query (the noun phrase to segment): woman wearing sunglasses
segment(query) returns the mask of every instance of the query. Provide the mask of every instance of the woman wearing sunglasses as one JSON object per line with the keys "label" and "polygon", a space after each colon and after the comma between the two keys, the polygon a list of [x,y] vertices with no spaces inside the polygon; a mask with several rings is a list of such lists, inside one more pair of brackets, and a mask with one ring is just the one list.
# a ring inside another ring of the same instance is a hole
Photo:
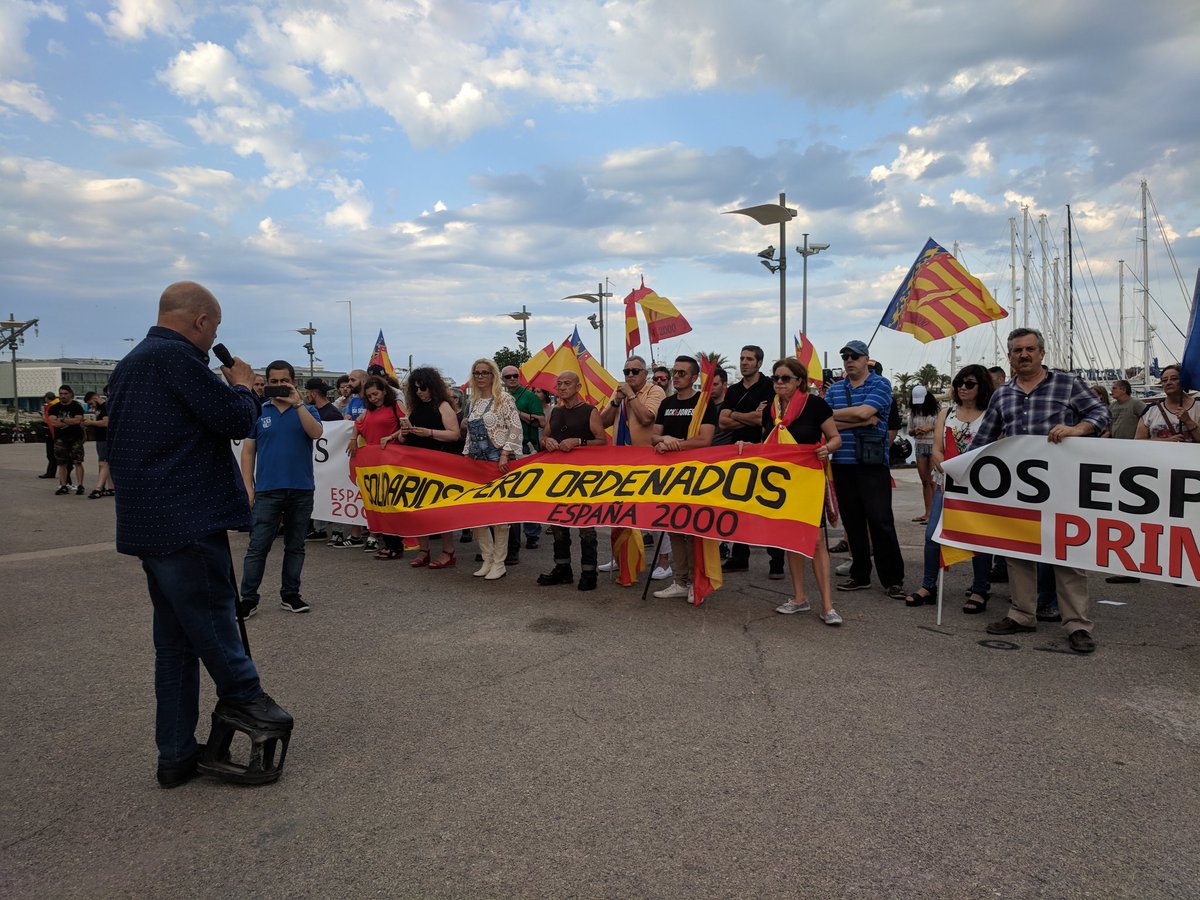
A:
{"label": "woman wearing sunglasses", "polygon": [[[461,432],[458,418],[444,380],[437,370],[429,367],[418,367],[409,374],[406,389],[410,416],[401,422],[407,446],[445,452],[458,452]],[[419,552],[409,565],[415,568],[427,566],[431,569],[443,569],[456,565],[456,556],[451,532],[437,535],[418,537]],[[442,553],[435,559],[430,559],[430,537],[440,538]]]}
{"label": "woman wearing sunglasses", "polygon": [[[940,566],[940,545],[932,539],[942,512],[944,480],[942,464],[946,458],[947,440],[955,441],[950,456],[966,451],[995,390],[987,369],[977,363],[962,368],[952,381],[952,405],[941,411],[934,429],[934,443],[932,460],[936,487],[925,535],[923,580],[921,587],[906,599],[906,605],[912,607],[936,603],[936,589]],[[975,615],[984,612],[990,596],[989,574],[992,558],[990,554],[977,553],[971,558],[973,580],[962,612]]]}
{"label": "woman wearing sunglasses", "polygon": [[[463,452],[468,457],[497,463],[500,475],[507,472],[510,459],[519,455],[523,434],[519,414],[513,397],[501,387],[500,369],[492,359],[481,358],[472,363],[465,421],[467,437]],[[498,579],[506,574],[505,559],[508,552],[508,523],[475,528],[473,532],[483,558],[482,566],[473,575],[490,580]]]}
{"label": "woman wearing sunglasses", "polygon": [[[823,466],[841,445],[842,439],[835,425],[832,410],[825,400],[807,392],[808,375],[806,367],[796,358],[778,360],[771,369],[775,398],[763,411],[763,433],[767,434],[777,428],[785,428],[797,444],[817,444],[816,458]],[[824,536],[818,536],[812,561],[815,580],[821,599],[820,620],[830,626],[842,625],[843,619],[832,606],[830,559]],[[806,557],[790,551],[785,555],[795,597],[775,609],[777,613],[790,614],[809,611],[811,606],[806,596],[804,567]],[[820,525],[825,526],[824,514]]]}

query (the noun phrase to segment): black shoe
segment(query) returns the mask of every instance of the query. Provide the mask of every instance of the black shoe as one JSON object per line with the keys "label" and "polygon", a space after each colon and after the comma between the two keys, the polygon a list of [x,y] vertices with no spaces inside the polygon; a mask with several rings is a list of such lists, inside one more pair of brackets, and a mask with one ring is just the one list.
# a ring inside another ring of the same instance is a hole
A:
{"label": "black shoe", "polygon": [[538,549],[539,545],[539,539],[534,538],[530,538],[526,540],[525,547],[528,550],[534,550]]}
{"label": "black shoe", "polygon": [[60,485],[56,491],[55,490],[55,495],[67,495],[71,492],[70,488],[66,485]]}
{"label": "black shoe", "polygon": [[991,623],[985,627],[986,632],[990,634],[1003,635],[1008,635],[1020,633],[1033,632],[1037,630],[1035,626],[1030,626],[1021,624],[1007,616],[998,621]]}
{"label": "black shoe", "polygon": [[837,590],[846,591],[853,591],[865,589],[871,586],[869,581],[865,582],[859,581],[853,578],[851,578],[846,581],[836,585]]}
{"label": "black shoe", "polygon": [[56,477],[56,473],[51,473],[47,474],[42,474],[35,477],[42,479],[52,479]]}
{"label": "black shoe", "polygon": [[1036,613],[1036,620],[1044,622],[1061,622],[1062,618],[1060,612],[1056,606],[1052,608],[1038,609]]}
{"label": "black shoe", "polygon": [[328,540],[328,533],[324,530],[319,530],[311,529],[306,534],[305,541],[309,541]]}
{"label": "black shoe", "polygon": [[769,580],[783,580],[785,577],[784,571],[782,565],[777,566],[775,565],[770,565],[768,576]]}
{"label": "black shoe", "polygon": [[247,619],[253,616],[257,613],[259,604],[257,600],[252,603],[250,603],[243,601],[239,601],[240,612],[243,619]]}
{"label": "black shoe", "polygon": [[156,773],[157,780],[160,786],[165,789],[173,789],[186,783],[197,775],[197,765],[205,748],[205,744],[199,744],[196,751],[186,759],[172,764],[159,764]]}
{"label": "black shoe", "polygon": [[1141,579],[1136,577],[1121,575],[1110,576],[1105,579],[1105,582],[1109,584],[1127,584],[1140,583]]}
{"label": "black shoe", "polygon": [[[899,584],[890,586],[885,589],[885,595],[891,599],[904,600],[909,596],[904,590],[903,586]],[[936,603],[936,598],[934,602]]]}
{"label": "black shoe", "polygon": [[[537,579],[537,584],[544,586],[570,584],[574,582],[574,578],[572,569],[570,565],[556,564],[551,572],[540,574]],[[593,588],[595,585],[595,572],[591,573]],[[585,576],[589,573],[584,573]]]}
{"label": "black shoe", "polygon": [[519,551],[513,551],[509,552],[504,561],[505,566],[515,565],[519,563]]}
{"label": "black shoe", "polygon": [[843,539],[833,546],[828,548],[829,553],[837,553],[837,554],[849,552],[849,546],[847,541]]}
{"label": "black shoe", "polygon": [[279,706],[270,696],[263,692],[255,699],[240,703],[223,700],[218,701],[216,711],[254,729],[290,727],[293,725],[293,717]]}
{"label": "black shoe", "polygon": [[1078,653],[1083,654],[1094,652],[1097,643],[1088,631],[1080,629],[1072,632],[1068,637],[1068,644],[1071,650]]}
{"label": "black shoe", "polygon": [[749,570],[749,566],[747,561],[738,560],[731,558],[722,563],[721,569],[723,573],[738,572],[744,572]]}
{"label": "black shoe", "polygon": [[730,558],[731,552],[728,542],[719,542],[719,556],[722,561],[724,561]]}
{"label": "black shoe", "polygon": [[473,538],[471,531],[471,529],[463,529],[459,538],[459,542],[464,544],[472,542]]}
{"label": "black shoe", "polygon": [[83,496],[85,493],[85,489],[82,484],[76,487],[76,495]]}
{"label": "black shoe", "polygon": [[594,571],[582,571],[576,588],[581,591],[588,591],[596,589],[597,585],[597,573]]}
{"label": "black shoe", "polygon": [[281,597],[281,607],[289,612],[298,613],[306,613],[310,611],[310,607],[299,594]]}
{"label": "black shoe", "polygon": [[643,533],[643,542],[644,546],[648,547],[652,547],[654,543],[653,537],[648,533]]}
{"label": "black shoe", "polygon": [[993,567],[989,574],[989,580],[992,584],[1009,582],[1008,576],[1007,567]]}

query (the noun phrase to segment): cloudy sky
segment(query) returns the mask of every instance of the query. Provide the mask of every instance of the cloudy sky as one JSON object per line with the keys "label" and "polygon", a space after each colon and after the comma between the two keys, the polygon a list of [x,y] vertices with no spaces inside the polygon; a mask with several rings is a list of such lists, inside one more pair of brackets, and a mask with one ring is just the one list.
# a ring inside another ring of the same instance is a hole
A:
{"label": "cloudy sky", "polygon": [[[363,364],[381,327],[396,362],[432,363],[462,378],[471,359],[517,342],[508,312],[527,306],[531,346],[562,339],[575,324],[598,357],[600,340],[585,319],[592,306],[559,300],[608,280],[617,301],[640,281],[675,301],[696,329],[658,355],[714,349],[733,357],[744,342],[778,349],[779,282],[754,257],[779,231],[722,211],[786,199],[799,212],[789,227],[788,330],[800,326],[802,232],[832,246],[809,264],[809,332],[820,351],[869,337],[904,273],[929,236],[951,249],[1010,307],[1009,220],[1028,205],[1033,223],[1030,320],[1054,325],[1052,273],[1043,295],[1039,216],[1046,215],[1049,260],[1065,257],[1066,204],[1074,213],[1079,364],[1116,360],[1118,258],[1134,265],[1125,280],[1131,309],[1141,276],[1139,181],[1149,181],[1152,203],[1149,281],[1156,357],[1177,358],[1200,253],[1200,4],[1183,0],[958,2],[769,0],[746,6],[720,0],[538,0],[486,3],[463,0],[268,0],[242,5],[186,0],[0,1],[0,313],[41,320],[22,355],[119,357],[152,321],[157,296],[169,282],[191,278],[210,286],[224,304],[223,341],[247,360],[304,359],[298,328],[314,323],[317,354],[333,369],[351,364],[351,308],[356,363]],[[949,363],[948,341],[923,346],[908,336],[883,331],[872,347],[891,372]],[[983,325],[960,338],[960,360],[994,362],[993,328]],[[619,311],[609,329],[609,369],[620,368],[622,330]],[[1178,277],[1159,233],[1171,238]]]}

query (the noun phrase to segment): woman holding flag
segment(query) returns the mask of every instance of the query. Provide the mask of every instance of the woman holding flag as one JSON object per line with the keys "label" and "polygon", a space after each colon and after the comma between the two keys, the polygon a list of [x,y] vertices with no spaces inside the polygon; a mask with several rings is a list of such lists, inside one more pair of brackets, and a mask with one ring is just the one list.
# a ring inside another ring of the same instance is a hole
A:
{"label": "woman holding flag", "polygon": [[[834,423],[832,410],[825,400],[808,392],[808,371],[796,357],[778,360],[772,367],[772,379],[776,399],[763,410],[764,443],[817,444],[816,455],[821,465],[827,465],[831,454],[841,446],[842,439]],[[815,579],[821,599],[821,620],[832,627],[842,624],[843,619],[832,606],[830,586],[831,582],[830,560],[825,540],[818,536],[812,561]],[[786,614],[809,611],[811,606],[806,596],[804,569],[805,557],[798,553],[787,552],[787,563],[795,597],[775,609],[777,613]],[[821,524],[825,526],[824,515]]]}
{"label": "woman holding flag", "polygon": [[[942,472],[942,462],[966,450],[990,401],[994,388],[989,373],[982,365],[974,364],[962,368],[952,381],[952,405],[941,411],[935,424],[932,462],[935,473],[935,493],[925,535],[923,585],[904,601],[910,607],[936,603],[937,580],[941,566],[941,545],[933,540],[942,513],[944,476]],[[975,554],[972,558],[973,580],[962,612],[976,615],[984,611],[990,596],[989,574],[992,560],[991,554]]]}

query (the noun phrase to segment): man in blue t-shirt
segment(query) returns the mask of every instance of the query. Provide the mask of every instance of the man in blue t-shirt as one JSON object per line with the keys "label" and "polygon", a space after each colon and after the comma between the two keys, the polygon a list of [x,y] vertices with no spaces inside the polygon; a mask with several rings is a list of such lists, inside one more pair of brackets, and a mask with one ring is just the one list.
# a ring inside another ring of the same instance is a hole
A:
{"label": "man in blue t-shirt", "polygon": [[880,580],[888,596],[895,599],[904,599],[904,563],[898,543],[892,509],[892,485],[887,453],[888,416],[892,405],[891,381],[870,370],[866,343],[854,339],[840,349],[846,377],[828,387],[825,399],[833,410],[835,423],[842,438],[842,444],[831,460],[835,491],[852,558],[849,580],[836,585],[839,590],[852,591],[869,587],[873,556]]}
{"label": "man in blue t-shirt", "polygon": [[241,592],[243,616],[247,618],[256,612],[266,559],[282,520],[284,541],[281,593],[281,608],[296,613],[307,613],[310,608],[300,595],[300,580],[305,554],[305,539],[312,510],[315,486],[311,443],[323,434],[318,411],[304,404],[296,388],[294,367],[286,361],[278,360],[269,364],[266,371],[266,398],[252,432],[243,443],[241,458],[242,476],[253,513],[254,521],[244,562]]}

